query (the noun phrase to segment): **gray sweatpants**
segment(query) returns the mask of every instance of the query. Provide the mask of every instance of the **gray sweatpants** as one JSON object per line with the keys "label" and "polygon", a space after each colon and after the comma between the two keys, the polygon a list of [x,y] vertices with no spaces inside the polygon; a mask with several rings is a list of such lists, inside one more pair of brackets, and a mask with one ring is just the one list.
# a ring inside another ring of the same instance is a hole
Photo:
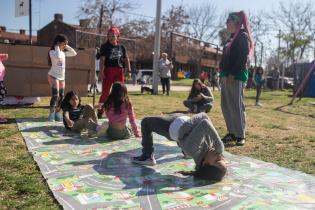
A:
{"label": "gray sweatpants", "polygon": [[234,136],[240,138],[245,138],[245,125],[246,121],[245,108],[243,101],[243,93],[245,85],[245,83],[241,81],[237,80],[233,80],[232,82],[227,83],[227,78],[222,78],[221,81],[221,107],[226,124],[228,132],[228,133],[236,135]]}

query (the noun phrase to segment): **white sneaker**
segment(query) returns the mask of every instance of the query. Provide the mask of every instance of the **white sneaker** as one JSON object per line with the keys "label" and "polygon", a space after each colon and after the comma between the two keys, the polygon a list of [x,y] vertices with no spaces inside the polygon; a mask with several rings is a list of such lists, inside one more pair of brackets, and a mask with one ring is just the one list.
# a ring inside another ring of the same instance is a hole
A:
{"label": "white sneaker", "polygon": [[51,112],[53,113],[50,113],[48,117],[48,121],[53,122],[55,121],[55,112]]}

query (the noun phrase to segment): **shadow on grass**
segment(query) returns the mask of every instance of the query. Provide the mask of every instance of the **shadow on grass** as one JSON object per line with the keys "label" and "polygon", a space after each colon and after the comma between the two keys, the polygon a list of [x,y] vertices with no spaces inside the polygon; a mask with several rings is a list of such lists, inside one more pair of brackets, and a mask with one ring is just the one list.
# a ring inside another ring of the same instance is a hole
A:
{"label": "shadow on grass", "polygon": [[315,118],[315,115],[309,114],[311,115],[305,115],[297,113],[292,112],[285,110],[282,109],[285,107],[292,106],[289,104],[285,104],[287,105],[284,105],[274,108],[275,111],[279,111],[284,113],[298,116],[309,117]]}
{"label": "shadow on grass", "polygon": [[[131,157],[135,155],[138,151],[138,149],[134,149],[123,152],[113,152],[103,159],[97,160],[68,163],[76,166],[85,165],[93,165],[94,170],[101,175],[107,176],[106,179],[112,177],[119,178],[123,185],[116,184],[117,189],[121,188],[124,189],[137,189],[137,196],[148,195],[156,195],[162,193],[168,193],[190,189],[196,187],[200,187],[213,184],[214,182],[195,178],[188,176],[182,176],[179,171],[171,171],[175,168],[174,164],[166,164],[182,159],[178,156],[161,160],[157,159],[158,165],[154,166],[154,167],[135,164],[131,162]],[[161,144],[155,144],[155,147],[164,150],[162,155],[173,154],[174,150],[171,148]],[[108,180],[104,180],[98,183],[102,182],[105,187],[108,183],[112,188],[115,183],[110,183],[110,181]],[[161,171],[171,173],[166,175],[161,173]],[[157,153],[161,156],[161,150]]]}
{"label": "shadow on grass", "polygon": [[185,110],[175,110],[177,111],[166,112],[162,112],[162,114],[174,114],[178,113],[185,114],[189,114],[191,113]]}
{"label": "shadow on grass", "polygon": [[31,104],[29,105],[2,105],[0,106],[2,110],[3,109],[9,110],[12,109],[26,109],[37,108],[48,109],[51,107],[47,106],[35,106]]}

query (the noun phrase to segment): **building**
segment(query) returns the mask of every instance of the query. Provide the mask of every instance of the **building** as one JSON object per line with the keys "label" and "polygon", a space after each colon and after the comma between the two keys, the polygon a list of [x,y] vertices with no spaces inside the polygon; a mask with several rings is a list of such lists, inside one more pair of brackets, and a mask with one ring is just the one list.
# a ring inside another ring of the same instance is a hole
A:
{"label": "building", "polygon": [[[25,30],[24,29],[20,29],[19,33],[9,32],[8,33],[5,26],[0,26],[0,43],[4,43],[19,44],[29,44],[29,35],[27,35]],[[37,42],[37,38],[36,36],[32,36],[32,44],[35,44],[35,46]]]}
{"label": "building", "polygon": [[[74,25],[63,22],[63,14],[54,14],[54,20],[49,23],[38,31],[37,36],[38,41],[38,45],[43,46],[49,46],[53,43],[54,37],[58,34],[63,34],[68,37],[69,45],[75,48],[94,48],[97,46],[99,47],[101,43],[103,43],[107,40],[106,35],[98,34],[98,28],[88,28],[89,20],[87,19],[82,19],[79,21],[79,25]],[[135,43],[134,40],[121,38],[121,42],[125,45],[128,50],[128,53],[131,63],[135,61],[134,52],[134,47]]]}

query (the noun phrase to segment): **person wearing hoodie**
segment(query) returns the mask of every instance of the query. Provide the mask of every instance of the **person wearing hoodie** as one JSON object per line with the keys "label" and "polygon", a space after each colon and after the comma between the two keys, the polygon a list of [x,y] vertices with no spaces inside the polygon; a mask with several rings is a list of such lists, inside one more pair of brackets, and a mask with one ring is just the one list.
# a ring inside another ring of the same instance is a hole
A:
{"label": "person wearing hoodie", "polygon": [[153,135],[152,137],[153,132],[163,136],[172,141],[176,141],[179,147],[181,147],[184,156],[191,156],[196,164],[195,171],[188,173],[182,173],[187,174],[204,179],[215,181],[221,181],[227,170],[226,164],[223,156],[224,146],[218,134],[211,121],[205,113],[200,113],[192,116],[192,117],[179,113],[161,116],[153,116],[145,117],[141,122],[142,144],[143,147],[141,156],[132,157],[131,162],[142,165],[154,165],[157,163],[154,156]]}
{"label": "person wearing hoodie", "polygon": [[228,31],[231,35],[224,48],[220,64],[221,92],[221,107],[226,124],[228,133],[221,139],[225,143],[236,141],[236,145],[241,146],[245,144],[245,125],[246,121],[245,116],[245,107],[243,101],[243,93],[248,77],[248,71],[247,66],[249,57],[252,53],[254,48],[254,44],[252,40],[250,30],[248,18],[244,12],[242,11],[230,13],[226,22]]}

